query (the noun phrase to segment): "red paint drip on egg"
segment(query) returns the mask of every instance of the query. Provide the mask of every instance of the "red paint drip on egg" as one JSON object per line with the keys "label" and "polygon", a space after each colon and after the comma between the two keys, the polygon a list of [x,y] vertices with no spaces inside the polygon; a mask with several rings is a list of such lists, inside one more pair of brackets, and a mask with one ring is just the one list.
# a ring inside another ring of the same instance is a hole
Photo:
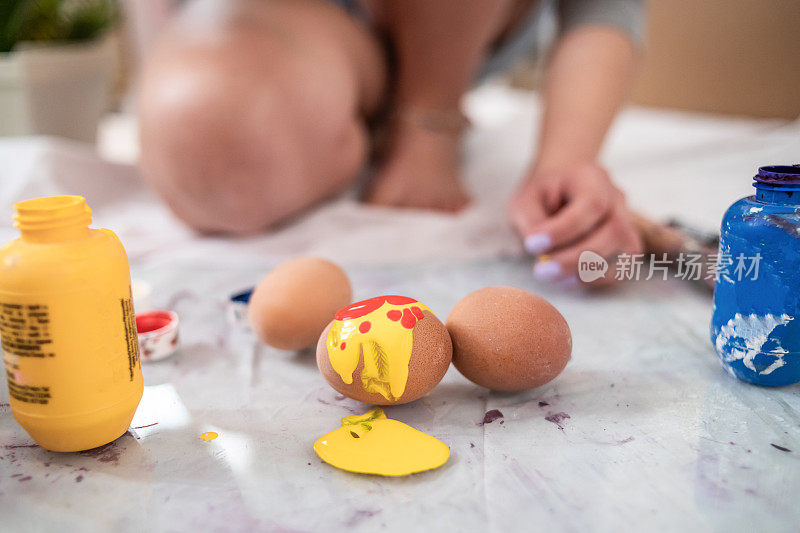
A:
{"label": "red paint drip on egg", "polygon": [[339,310],[335,315],[335,319],[340,321],[350,319],[360,318],[381,307],[386,302],[395,305],[405,305],[419,302],[411,298],[395,295],[384,295],[357,302]]}
{"label": "red paint drip on egg", "polygon": [[417,319],[411,311],[411,310],[407,308],[403,310],[401,322],[402,326],[408,329],[412,329],[416,323]]}
{"label": "red paint drip on egg", "polygon": [[389,303],[393,305],[402,305],[414,303],[418,303],[415,299],[407,297],[394,295],[385,296],[385,300]]}
{"label": "red paint drip on egg", "polygon": [[342,342],[340,345],[340,349],[343,350],[345,350],[346,346],[346,342]]}
{"label": "red paint drip on egg", "polygon": [[393,321],[399,321],[402,316],[402,312],[398,310],[394,309],[387,312],[387,318],[388,318]]}
{"label": "red paint drip on egg", "polygon": [[368,321],[363,321],[359,326],[359,330],[363,335],[363,333],[367,333],[370,329],[372,324]]}
{"label": "red paint drip on egg", "polygon": [[424,314],[422,310],[418,307],[417,306],[413,306],[412,308],[411,306],[411,311],[414,315],[416,318],[420,320],[424,318]]}

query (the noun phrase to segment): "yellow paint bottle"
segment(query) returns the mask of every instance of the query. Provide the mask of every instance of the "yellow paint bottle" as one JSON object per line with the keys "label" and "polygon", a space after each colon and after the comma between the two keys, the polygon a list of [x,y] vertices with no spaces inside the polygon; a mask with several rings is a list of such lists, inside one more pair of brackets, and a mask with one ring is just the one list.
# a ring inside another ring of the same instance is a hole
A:
{"label": "yellow paint bottle", "polygon": [[49,450],[66,452],[90,449],[113,441],[126,431],[142,396],[143,386],[130,286],[129,266],[124,248],[114,233],[106,229],[90,229],[91,211],[81,196],[58,196],[28,200],[16,204],[15,224],[22,236],[0,248],[0,333],[13,416],[38,444]]}

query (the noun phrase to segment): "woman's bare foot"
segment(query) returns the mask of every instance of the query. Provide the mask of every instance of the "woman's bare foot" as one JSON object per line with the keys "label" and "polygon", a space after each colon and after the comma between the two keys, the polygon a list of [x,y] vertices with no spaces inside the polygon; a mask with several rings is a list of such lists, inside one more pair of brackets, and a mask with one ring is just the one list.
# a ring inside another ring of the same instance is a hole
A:
{"label": "woman's bare foot", "polygon": [[376,205],[437,210],[451,212],[459,211],[469,203],[469,199],[461,183],[459,151],[461,132],[428,128],[412,121],[398,120],[393,122],[386,150],[376,176],[366,195],[366,201]]}

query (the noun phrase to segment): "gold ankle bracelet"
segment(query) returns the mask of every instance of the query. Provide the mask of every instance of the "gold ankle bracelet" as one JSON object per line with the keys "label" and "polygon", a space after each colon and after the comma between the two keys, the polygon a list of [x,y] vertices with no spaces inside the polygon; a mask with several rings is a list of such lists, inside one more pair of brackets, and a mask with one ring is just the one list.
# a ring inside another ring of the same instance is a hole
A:
{"label": "gold ankle bracelet", "polygon": [[467,117],[459,110],[445,110],[403,106],[395,110],[393,115],[396,120],[402,121],[430,131],[446,133],[459,134],[469,127],[471,123]]}

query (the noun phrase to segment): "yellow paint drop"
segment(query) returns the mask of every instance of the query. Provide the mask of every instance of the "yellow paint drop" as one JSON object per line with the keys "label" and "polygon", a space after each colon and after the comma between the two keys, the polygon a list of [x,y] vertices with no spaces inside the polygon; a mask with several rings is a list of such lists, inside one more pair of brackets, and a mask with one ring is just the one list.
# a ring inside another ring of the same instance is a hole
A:
{"label": "yellow paint drop", "polygon": [[[327,350],[332,367],[346,384],[353,383],[353,375],[363,354],[364,365],[361,374],[362,388],[368,392],[378,393],[393,403],[403,395],[407,382],[413,345],[413,325],[419,318],[411,312],[414,307],[420,316],[430,308],[412,299],[410,303],[394,304],[387,301],[376,309],[362,316],[334,321],[327,338]],[[408,324],[404,315],[414,320],[411,327],[404,326],[404,321]]]}
{"label": "yellow paint drop", "polygon": [[211,431],[213,432],[206,432],[202,434],[201,434],[200,438],[205,441],[210,441],[215,439],[218,437],[218,433]]}
{"label": "yellow paint drop", "polygon": [[342,419],[342,427],[326,434],[315,442],[314,449],[322,460],[333,466],[350,472],[391,476],[403,476],[440,467],[448,460],[450,454],[449,447],[441,441],[399,421],[388,419],[379,407],[359,416],[350,416]]}

